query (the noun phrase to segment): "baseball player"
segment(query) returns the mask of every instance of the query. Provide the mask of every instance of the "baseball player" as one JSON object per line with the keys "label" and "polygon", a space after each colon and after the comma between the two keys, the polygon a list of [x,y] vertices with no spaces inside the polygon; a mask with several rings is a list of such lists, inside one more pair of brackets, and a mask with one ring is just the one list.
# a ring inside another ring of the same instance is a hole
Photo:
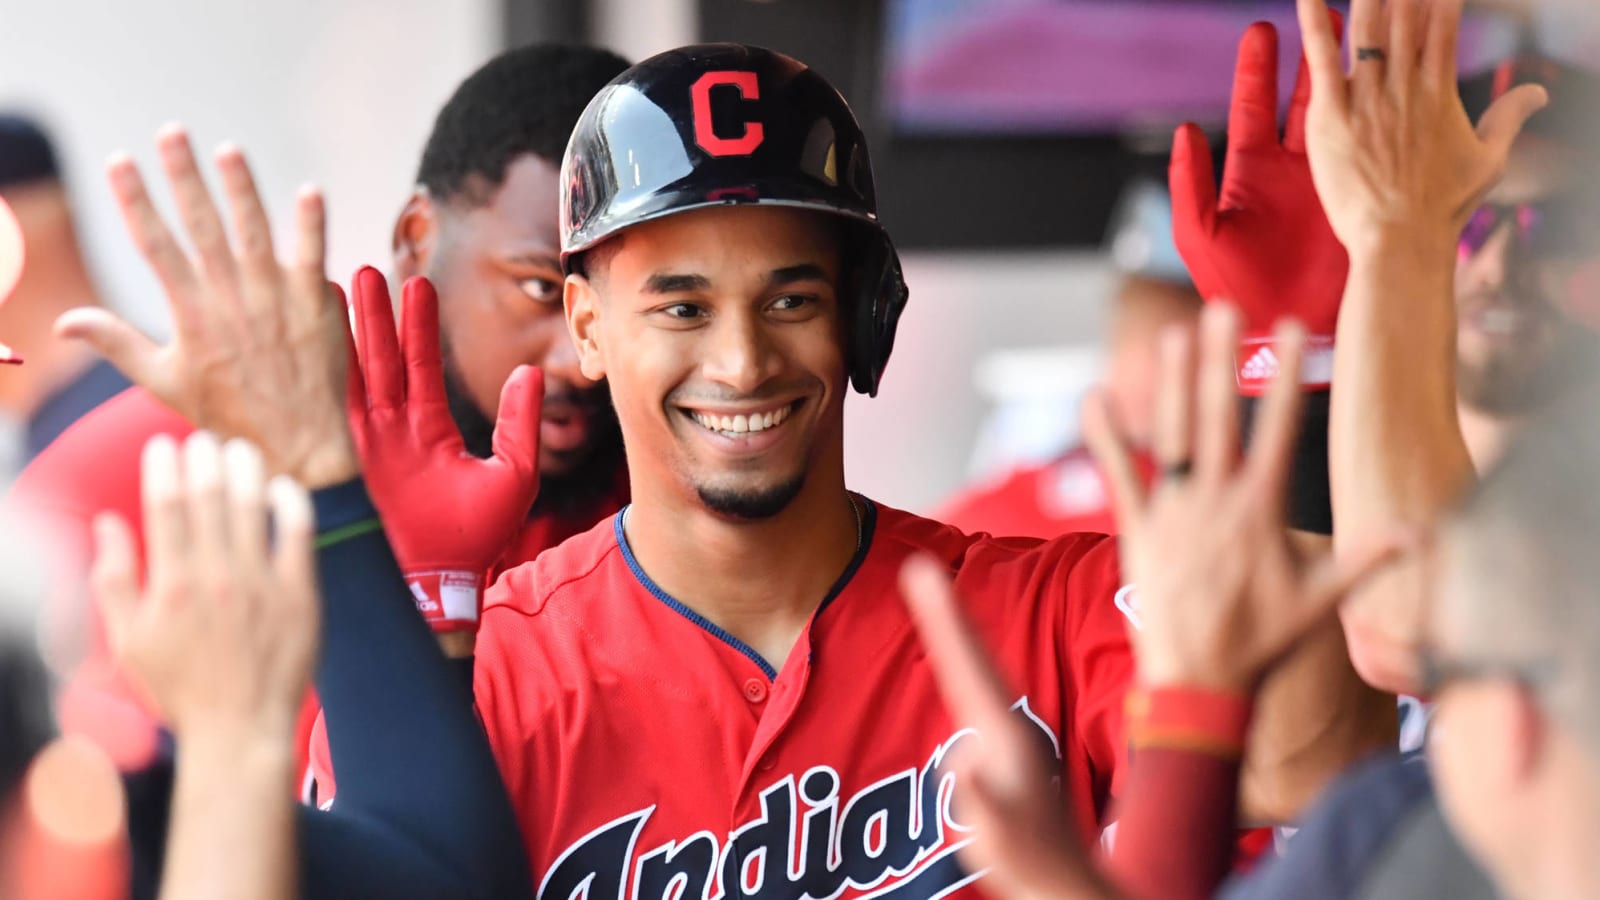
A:
{"label": "baseball player", "polygon": [[[535,502],[532,481],[506,500],[507,521],[493,546],[478,548],[479,559],[453,575],[420,564],[412,574],[410,590],[451,654],[470,654],[481,586],[491,569],[524,561],[618,509],[627,497],[620,442],[604,390],[578,373],[560,308],[561,280],[556,213],[557,171],[567,135],[589,98],[627,63],[612,53],[585,47],[536,45],[501,54],[467,77],[440,111],[422,154],[415,187],[395,221],[393,273],[402,278],[425,273],[452,298],[434,312],[435,356],[442,354],[443,402],[434,439],[443,452],[489,458],[500,389],[518,363],[533,362],[544,368],[544,416],[537,421],[540,488]],[[194,428],[192,419],[147,390],[135,389],[114,399],[67,433],[22,474],[9,501],[54,533],[69,557],[57,610],[76,617],[89,549],[89,523],[98,511],[117,510],[128,522],[139,523],[139,449],[156,433],[181,438]],[[61,713],[67,730],[101,736],[128,770],[143,766],[159,746],[151,739],[129,743],[128,734],[150,733],[152,721],[109,662],[97,622],[91,622],[90,656],[66,691]],[[394,326],[386,292],[359,296],[355,314],[370,325],[363,337]],[[188,143],[180,133],[162,137],[163,160],[199,184]],[[401,503],[415,471],[391,477],[387,501]],[[399,367],[404,361],[391,338],[385,365]],[[125,338],[125,333],[93,330],[98,341]],[[305,748],[310,715],[302,723],[300,747]]]}
{"label": "baseball player", "polygon": [[[1125,628],[1139,613],[1108,537],[1078,534],[1049,542],[981,538],[880,505],[844,487],[842,408],[847,387],[875,393],[907,294],[893,246],[878,220],[864,138],[842,97],[818,75],[789,57],[736,44],[674,50],[633,67],[600,92],[578,123],[562,167],[562,241],[566,319],[584,377],[608,382],[626,444],[633,505],[501,578],[486,599],[476,646],[473,695],[522,832],[521,877],[510,874],[505,835],[490,829],[502,807],[473,780],[475,754],[443,756],[434,747],[466,747],[424,647],[402,573],[407,557],[433,546],[431,565],[451,569],[456,536],[482,531],[471,505],[389,505],[380,521],[358,473],[406,471],[433,458],[384,423],[425,417],[437,404],[439,373],[427,367],[375,367],[370,346],[351,385],[353,422],[327,396],[344,378],[344,317],[321,281],[320,197],[301,196],[299,254],[281,267],[251,237],[261,226],[243,160],[223,160],[224,187],[240,224],[238,277],[274,302],[173,302],[175,317],[216,337],[206,370],[143,343],[114,358],[215,430],[259,441],[272,465],[315,487],[329,617],[318,687],[327,709],[340,800],[305,827],[332,837],[306,842],[311,890],[439,894],[525,890],[529,874],[540,896],[691,897],[886,893],[940,897],[977,880],[955,861],[966,827],[951,809],[947,754],[974,736],[950,723],[898,592],[897,573],[911,555],[930,554],[954,575],[982,641],[999,652],[1016,714],[1055,763],[1077,830],[1092,837],[1106,820],[1125,750],[1122,709],[1134,677]],[[1354,741],[1334,760],[1336,706],[1262,703],[1256,724],[1283,741],[1251,777],[1247,813],[1277,819],[1370,741]],[[1122,538],[1135,579],[1159,572],[1159,534],[1132,529]],[[1289,552],[1281,533],[1259,543],[1284,579],[1299,580],[1306,557]],[[174,240],[155,215],[134,222],[141,244],[163,246]],[[1190,468],[1186,447],[1165,447],[1166,477],[1184,479]],[[1232,377],[1208,382],[1206,404],[1232,409]],[[501,407],[525,403],[533,380],[513,375]],[[425,281],[407,284],[407,312],[432,304]],[[230,334],[282,334],[270,349],[241,344]],[[1292,751],[1319,740],[1317,765],[1303,766]],[[152,265],[178,278],[181,260],[152,253]],[[1226,309],[1210,317],[1228,341],[1236,322]],[[496,442],[530,438],[503,419]],[[1182,710],[1219,710],[1197,690]],[[453,472],[484,502],[476,472]],[[1339,673],[1303,669],[1318,684]],[[451,496],[443,477],[429,490]]]}

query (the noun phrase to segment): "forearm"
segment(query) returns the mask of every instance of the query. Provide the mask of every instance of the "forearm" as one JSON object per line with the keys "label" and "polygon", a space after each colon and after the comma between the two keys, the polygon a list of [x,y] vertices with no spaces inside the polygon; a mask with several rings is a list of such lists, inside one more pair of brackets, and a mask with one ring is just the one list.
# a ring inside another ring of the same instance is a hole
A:
{"label": "forearm", "polygon": [[[1456,336],[1453,290],[1452,245],[1444,237],[1396,233],[1352,254],[1352,267],[1340,316],[1331,416],[1330,469],[1336,528],[1336,549],[1342,556],[1396,528],[1431,524],[1475,477],[1457,420],[1454,372]],[[1350,653],[1358,671],[1371,683],[1397,693],[1410,689],[1424,597],[1423,572],[1415,565],[1401,565],[1368,582],[1343,608]]]}
{"label": "forearm", "polygon": [[295,848],[293,784],[295,763],[289,732],[279,740],[260,738],[192,738],[183,743],[172,794],[172,818],[160,894],[162,900],[213,898],[285,900],[295,894],[297,864]]}
{"label": "forearm", "polygon": [[[365,871],[385,882],[431,877],[442,881],[404,884],[412,895],[531,895],[521,836],[489,745],[474,713],[470,693],[418,614],[383,533],[373,527],[377,516],[359,483],[353,482],[316,492],[319,530],[346,535],[342,540],[323,542],[319,562],[325,606],[323,653],[315,679],[325,709],[330,751],[340,787],[333,811],[319,818],[351,821],[354,832],[339,832],[332,822],[318,822],[304,854],[307,883],[329,897],[328,884],[351,884],[354,872]],[[351,847],[364,854],[369,842],[384,851],[358,861],[347,858]],[[396,866],[390,857],[409,848],[409,858]]]}

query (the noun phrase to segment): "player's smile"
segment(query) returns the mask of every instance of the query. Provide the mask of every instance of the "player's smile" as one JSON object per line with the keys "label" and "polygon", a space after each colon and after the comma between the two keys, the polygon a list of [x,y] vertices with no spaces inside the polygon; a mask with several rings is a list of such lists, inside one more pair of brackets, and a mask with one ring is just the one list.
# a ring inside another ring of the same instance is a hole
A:
{"label": "player's smile", "polygon": [[736,408],[720,407],[677,407],[679,412],[698,426],[696,430],[708,436],[717,444],[735,452],[747,453],[760,452],[771,448],[793,429],[783,427],[805,402],[805,397],[783,404],[767,404],[757,407]]}

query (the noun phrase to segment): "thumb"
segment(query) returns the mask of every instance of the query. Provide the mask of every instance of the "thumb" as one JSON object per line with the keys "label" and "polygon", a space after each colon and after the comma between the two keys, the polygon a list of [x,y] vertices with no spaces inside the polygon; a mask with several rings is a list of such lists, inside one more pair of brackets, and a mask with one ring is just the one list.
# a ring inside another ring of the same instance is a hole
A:
{"label": "thumb", "polygon": [[537,474],[539,454],[539,431],[544,389],[544,376],[540,369],[527,365],[520,365],[515,369],[502,390],[492,444],[495,457],[519,472]]}
{"label": "thumb", "polygon": [[54,329],[57,337],[85,341],[129,379],[150,391],[164,401],[170,401],[170,388],[158,363],[161,348],[135,327],[108,310],[96,307],[80,307],[66,312],[56,319]]}
{"label": "thumb", "polygon": [[1478,137],[1491,149],[1498,163],[1508,156],[1512,145],[1529,118],[1549,103],[1548,93],[1542,86],[1529,84],[1520,86],[1499,97],[1481,117],[1477,129]]}
{"label": "thumb", "polygon": [[119,656],[139,607],[137,569],[135,542],[130,526],[118,513],[104,511],[93,518],[94,556],[90,573],[90,580],[105,623],[111,648]]}
{"label": "thumb", "polygon": [[1182,236],[1196,230],[1208,234],[1213,230],[1217,209],[1217,182],[1210,146],[1203,131],[1195,123],[1185,123],[1176,130],[1169,168],[1169,185],[1172,201],[1175,236],[1182,246]]}
{"label": "thumb", "polygon": [[1334,608],[1346,597],[1418,544],[1419,538],[1411,530],[1396,530],[1363,542],[1346,555],[1340,556],[1330,553],[1324,556],[1313,565],[1304,580],[1302,621],[1315,621]]}

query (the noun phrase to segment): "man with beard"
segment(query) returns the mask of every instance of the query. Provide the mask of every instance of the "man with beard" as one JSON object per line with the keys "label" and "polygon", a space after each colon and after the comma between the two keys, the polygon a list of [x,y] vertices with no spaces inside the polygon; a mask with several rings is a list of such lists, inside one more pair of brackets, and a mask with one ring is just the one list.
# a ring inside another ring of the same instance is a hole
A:
{"label": "man with beard", "polygon": [[[422,155],[415,188],[395,222],[393,272],[398,279],[425,274],[446,290],[436,315],[449,413],[469,454],[488,458],[501,389],[517,365],[537,365],[544,371],[544,414],[539,423],[538,494],[520,529],[508,529],[503,557],[484,561],[495,570],[527,560],[618,509],[627,498],[620,440],[604,389],[579,372],[562,314],[557,211],[559,161],[568,135],[586,103],[626,62],[610,52],[585,47],[536,45],[507,52],[485,64],[462,83],[439,113]],[[87,634],[87,659],[78,668],[60,703],[63,730],[99,736],[126,770],[142,769],[161,753],[154,723],[135,692],[109,662],[100,628],[83,603],[92,518],[101,511],[118,511],[128,522],[139,523],[139,451],[151,436],[164,433],[181,439],[193,425],[138,387],[122,394],[75,426],[22,474],[9,501],[52,535],[66,555],[58,583],[68,584],[53,606],[58,631]],[[456,618],[430,620],[449,655],[470,655],[476,620],[476,596]],[[112,317],[80,311],[67,333],[88,337],[101,349],[137,338]],[[164,164],[192,171],[195,164],[183,132],[170,129],[159,138]],[[373,294],[355,312],[365,322],[382,320],[374,306],[387,299]],[[305,748],[315,706],[308,703],[298,745]],[[443,586],[423,582],[424,595]],[[128,741],[129,734],[147,734],[148,740]],[[479,585],[492,573],[476,572]]]}

